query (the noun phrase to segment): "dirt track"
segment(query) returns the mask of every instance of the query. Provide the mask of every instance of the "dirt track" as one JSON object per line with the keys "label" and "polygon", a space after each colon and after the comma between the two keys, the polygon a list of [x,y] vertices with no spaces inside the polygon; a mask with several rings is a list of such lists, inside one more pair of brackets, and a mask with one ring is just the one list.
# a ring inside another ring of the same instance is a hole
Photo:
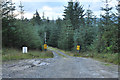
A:
{"label": "dirt track", "polygon": [[104,65],[107,63],[100,62],[90,58],[73,57],[66,55],[63,53],[59,51],[58,52],[66,56],[67,57],[62,57],[57,54],[57,53],[53,51],[54,55],[54,58],[44,59],[33,59],[23,60],[8,62],[4,62],[3,65],[3,73],[2,77],[5,78],[118,78],[118,66],[116,65],[110,65],[108,66]]}

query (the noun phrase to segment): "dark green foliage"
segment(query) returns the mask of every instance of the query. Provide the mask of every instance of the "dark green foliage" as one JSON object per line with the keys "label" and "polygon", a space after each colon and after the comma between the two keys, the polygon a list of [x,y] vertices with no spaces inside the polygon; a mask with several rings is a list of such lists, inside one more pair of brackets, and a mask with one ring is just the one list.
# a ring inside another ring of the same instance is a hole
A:
{"label": "dark green foliage", "polygon": [[[118,26],[117,24],[118,28],[118,33],[120,30],[120,25],[119,27],[120,23],[120,1],[118,1],[118,7],[117,5],[118,15],[118,19],[117,17],[118,21]],[[119,44],[120,40],[120,36],[118,36],[118,43],[117,41],[118,47],[118,52],[120,52],[120,42]],[[120,35],[120,33],[117,34]],[[119,57],[119,59],[120,59],[120,58]]]}
{"label": "dark green foliage", "polygon": [[39,48],[40,46],[41,44],[42,46],[42,41],[41,41],[39,36],[38,33],[37,33],[35,28],[33,27],[35,26],[31,26],[31,24],[26,21],[22,21],[18,20],[16,21],[14,21],[15,27],[11,27],[9,30],[5,28],[5,30],[3,27],[3,37],[4,35],[3,40],[3,46],[14,47],[18,47],[19,48],[23,46],[28,46],[30,48],[34,48],[32,49],[36,48]]}
{"label": "dark green foliage", "polygon": [[[41,48],[42,50],[42,43],[43,45],[42,41],[43,42],[40,38],[36,29],[37,28],[34,28],[30,22],[29,24],[29,20],[25,19],[26,20],[18,20],[14,18],[13,13],[14,15],[13,11],[15,10],[15,6],[13,6],[13,3],[9,2],[4,2],[2,5],[3,11],[4,15],[3,13],[2,24],[2,32],[3,36],[2,43],[3,41],[3,46],[7,47],[11,47],[20,48],[23,46],[26,46],[32,49],[36,49],[36,48],[40,49]],[[10,5],[12,6],[9,6]]]}
{"label": "dark green foliage", "polygon": [[59,36],[58,31],[58,27],[54,25],[53,27],[52,25],[50,32],[50,36],[48,40],[48,44],[51,46],[56,47],[58,46],[58,34]]}
{"label": "dark green foliage", "polygon": [[87,27],[82,27],[76,30],[75,29],[74,38],[74,44],[75,48],[73,49],[77,50],[76,49],[77,44],[80,44],[82,49],[82,51],[87,51],[88,50],[88,46],[89,48],[91,44],[92,44],[95,37],[95,28],[89,27],[85,26]]}
{"label": "dark green foliage", "polygon": [[6,1],[8,0],[2,2],[2,11],[3,19],[5,17],[9,19],[14,18],[13,12],[15,9],[14,3],[13,3],[10,1]]}
{"label": "dark green foliage", "polygon": [[[40,46],[41,44],[42,46],[42,42],[35,28],[33,27],[35,26],[30,26],[32,25],[27,22],[16,21],[18,22],[16,22],[17,30],[18,30],[16,34],[18,34],[18,38],[16,39],[20,40],[15,44],[17,45],[18,43],[18,46],[27,46],[34,49],[35,48],[39,48]],[[16,37],[17,37],[17,36],[16,35]],[[19,44],[20,43],[22,44]]]}
{"label": "dark green foliage", "polygon": [[2,30],[3,36],[4,36],[2,40],[3,44],[3,45],[8,46],[15,46],[12,44],[14,39],[16,39],[13,37],[16,37],[12,34],[15,34],[15,28],[14,21],[17,19],[13,18],[16,16],[13,16],[13,12],[15,9],[14,3],[13,3],[9,1],[3,1],[2,4],[2,16],[3,14],[2,19],[2,27],[3,25]]}
{"label": "dark green foliage", "polygon": [[33,19],[36,23],[40,25],[41,21],[41,17],[39,15],[38,11],[36,9],[36,12],[33,17]]}
{"label": "dark green foliage", "polygon": [[43,46],[45,42],[45,32],[48,46],[58,47],[58,48],[70,51],[76,51],[76,47],[79,43],[81,47],[81,51],[79,52],[92,51],[96,51],[100,53],[108,53],[106,52],[114,53],[118,53],[118,30],[119,24],[118,19],[119,21],[118,15],[115,13],[111,13],[112,8],[102,8],[102,10],[106,12],[105,14],[100,16],[100,18],[97,18],[90,9],[87,9],[86,14],[85,11],[82,5],[80,5],[80,3],[76,1],[77,2],[68,2],[68,4],[69,5],[65,6],[64,15],[62,16],[64,16],[63,20],[59,18],[56,20],[49,20],[49,18],[48,16],[46,20],[44,15],[43,13],[43,18],[42,20],[37,10],[32,19],[29,20],[27,19],[22,20],[16,19],[13,17],[8,16],[8,12],[9,13],[13,11],[15,7],[14,6],[12,10],[9,8],[6,9],[5,5],[9,4],[7,3],[5,3],[3,7],[5,13],[3,19],[2,18],[3,24],[3,31],[2,29],[3,35],[3,46],[10,47],[15,47],[19,48],[23,46],[28,46],[29,48],[36,49],[43,49]]}
{"label": "dark green foliage", "polygon": [[31,22],[33,26],[38,25],[39,26],[40,25],[42,21],[40,16],[37,10],[36,9],[36,13],[32,16],[34,17],[29,21]]}
{"label": "dark green foliage", "polygon": [[[70,23],[70,26],[72,26],[74,30],[77,29],[84,24],[84,18],[83,17],[85,16],[83,6],[79,4],[81,3],[77,2],[68,2],[68,6],[67,7],[65,6],[64,14],[63,17],[64,15],[64,20],[65,20]],[[68,26],[69,26],[69,25],[68,24]]]}
{"label": "dark green foliage", "polygon": [[74,33],[75,29],[79,29],[80,26],[81,28],[84,24],[84,17],[83,19],[84,15],[84,12],[83,7],[78,3],[80,2],[74,2],[76,3],[72,2],[68,2],[68,6],[66,8],[65,6],[64,15],[64,21],[63,19],[64,24],[62,26],[62,31],[61,31],[58,43],[58,47],[65,50],[73,50],[74,46],[77,46],[73,44],[80,43],[78,41],[74,41],[74,37],[73,39],[74,35]]}
{"label": "dark green foliage", "polygon": [[85,20],[85,23],[87,27],[91,27],[96,25],[92,23],[95,22],[92,20],[94,19],[93,16],[94,16],[92,11],[89,9],[88,9],[86,13],[86,17],[87,16]]}
{"label": "dark green foliage", "polygon": [[97,46],[96,47],[98,48],[96,48],[98,52],[104,52],[107,53],[105,52],[117,53],[118,51],[117,45],[118,46],[117,44],[118,40],[117,41],[118,35],[117,37],[118,33],[117,34],[118,30],[117,26],[118,22],[117,17],[115,14],[109,12],[113,9],[112,8],[111,6],[109,9],[108,4],[106,8],[102,8],[102,10],[106,12],[105,15],[101,15],[100,23],[102,24],[99,24],[99,31],[98,36],[96,41],[98,42],[96,42]]}

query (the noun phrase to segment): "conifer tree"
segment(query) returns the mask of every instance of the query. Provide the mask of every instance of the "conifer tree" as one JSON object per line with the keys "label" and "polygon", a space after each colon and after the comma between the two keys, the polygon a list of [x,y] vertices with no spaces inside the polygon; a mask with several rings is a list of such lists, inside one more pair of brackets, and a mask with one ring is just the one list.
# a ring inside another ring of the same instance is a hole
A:
{"label": "conifer tree", "polygon": [[13,3],[10,1],[6,1],[8,0],[2,2],[2,18],[3,16],[2,21],[2,28],[3,26],[2,31],[4,37],[3,40],[3,44],[6,46],[10,46],[14,45],[12,44],[14,40],[15,24],[14,26],[15,17],[13,11],[15,11],[15,8],[14,3]]}
{"label": "conifer tree", "polygon": [[21,19],[22,21],[24,19],[24,15],[23,17],[24,12],[23,7],[24,7],[20,1],[19,9],[20,7],[20,11]]}
{"label": "conifer tree", "polygon": [[109,1],[107,0],[105,2],[106,6],[104,8],[103,6],[101,10],[105,12],[105,14],[101,15],[101,24],[102,22],[101,26],[99,26],[100,31],[99,36],[99,40],[98,47],[99,45],[98,51],[101,52],[109,52],[107,51],[112,52],[116,52],[115,47],[116,49],[117,43],[116,45],[116,40],[115,40],[117,36],[117,32],[116,34],[117,30],[117,26],[116,28],[114,22],[116,22],[112,20],[115,20],[112,18],[115,18],[115,15],[113,14],[112,13],[111,9],[112,11],[112,7],[109,7]]}
{"label": "conifer tree", "polygon": [[74,15],[73,19],[74,23],[73,24],[75,29],[79,29],[78,28],[83,26],[84,24],[84,15],[85,17],[84,11],[86,10],[84,10],[82,5],[80,5],[80,3],[76,1],[75,3],[74,1],[74,6],[73,9],[74,13],[73,17]]}
{"label": "conifer tree", "polygon": [[93,22],[93,13],[89,8],[90,8],[90,4],[88,10],[87,8],[86,17],[86,22],[85,20],[86,23],[87,28],[88,27],[92,26]]}
{"label": "conifer tree", "polygon": [[33,17],[34,21],[38,24],[40,25],[41,21],[41,18],[37,10],[36,11],[36,12]]}

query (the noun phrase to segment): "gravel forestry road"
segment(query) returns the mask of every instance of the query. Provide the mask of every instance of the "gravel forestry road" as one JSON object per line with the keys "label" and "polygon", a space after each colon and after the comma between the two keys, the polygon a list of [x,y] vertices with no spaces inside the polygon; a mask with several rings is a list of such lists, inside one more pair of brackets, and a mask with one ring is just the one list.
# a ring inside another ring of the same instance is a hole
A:
{"label": "gravel forestry road", "polygon": [[[5,78],[118,78],[118,65],[112,65],[114,64],[106,65],[104,64],[109,64],[103,62],[97,61],[91,58],[76,57],[72,57],[65,54],[59,51],[57,51],[57,53],[53,50],[50,50],[53,52],[54,56],[54,58],[38,59],[29,59],[25,60],[13,61],[3,62],[2,69],[2,77]],[[58,52],[66,57],[59,56]]]}

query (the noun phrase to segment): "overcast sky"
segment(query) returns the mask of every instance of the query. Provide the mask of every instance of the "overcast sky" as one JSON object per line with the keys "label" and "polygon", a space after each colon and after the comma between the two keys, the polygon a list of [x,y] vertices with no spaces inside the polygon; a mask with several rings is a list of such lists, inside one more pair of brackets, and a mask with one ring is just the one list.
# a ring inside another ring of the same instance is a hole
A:
{"label": "overcast sky", "polygon": [[[16,12],[15,10],[16,14],[18,10],[19,11],[18,5],[19,7],[20,1],[21,1],[24,7],[23,9],[25,10],[24,17],[29,19],[33,17],[33,15],[37,9],[38,13],[39,11],[40,16],[42,16],[43,12],[45,13],[45,17],[49,17],[50,20],[55,19],[59,18],[57,17],[63,18],[63,15],[62,17],[65,8],[63,7],[65,6],[69,3],[66,3],[70,0],[13,0],[14,4],[15,3],[17,10]],[[101,9],[101,7],[105,6],[104,2],[101,2],[106,0],[76,0],[80,2],[80,5],[83,5],[86,12],[86,9],[87,11],[89,5],[90,5],[90,9],[93,11],[94,15],[96,15],[98,18],[100,14],[103,13],[100,9]],[[112,2],[110,2],[110,7],[111,5],[114,9],[113,10],[113,12],[117,11],[115,9],[116,4],[117,6],[117,1],[115,0],[107,0]],[[20,14],[19,16],[16,17],[19,18],[20,18]]]}

